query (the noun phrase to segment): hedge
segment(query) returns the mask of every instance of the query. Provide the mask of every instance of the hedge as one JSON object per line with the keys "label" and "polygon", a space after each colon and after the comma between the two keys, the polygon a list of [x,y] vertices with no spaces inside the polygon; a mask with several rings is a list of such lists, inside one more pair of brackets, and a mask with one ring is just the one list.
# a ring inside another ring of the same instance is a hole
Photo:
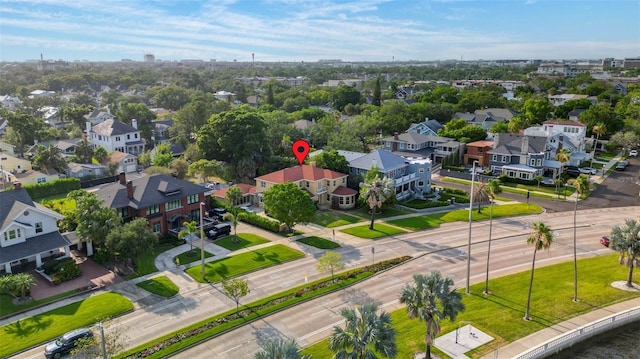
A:
{"label": "hedge", "polygon": [[256,214],[247,212],[245,215],[241,216],[240,219],[242,221],[270,231],[276,233],[280,233],[280,223],[276,221],[267,218]]}
{"label": "hedge", "polygon": [[28,185],[22,186],[29,194],[32,199],[35,200],[43,198],[62,194],[66,194],[74,190],[81,189],[80,180],[77,178],[63,178],[52,182],[48,182],[32,185]]}

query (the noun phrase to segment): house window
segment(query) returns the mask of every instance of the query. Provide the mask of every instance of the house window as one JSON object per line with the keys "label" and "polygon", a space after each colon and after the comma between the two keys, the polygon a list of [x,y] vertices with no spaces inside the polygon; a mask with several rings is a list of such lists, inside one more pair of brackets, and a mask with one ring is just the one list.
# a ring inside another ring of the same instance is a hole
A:
{"label": "house window", "polygon": [[37,181],[38,185],[40,183],[45,183],[46,181],[46,177],[39,177],[38,179],[37,177]]}
{"label": "house window", "polygon": [[127,134],[127,140],[131,139],[130,138],[130,134]]}
{"label": "house window", "polygon": [[405,144],[404,143],[400,143],[399,146],[400,149],[404,149],[405,148]]}
{"label": "house window", "polygon": [[492,155],[492,161],[497,162],[498,160],[498,155],[494,155],[496,154]]}
{"label": "house window", "polygon": [[192,204],[198,202],[198,197],[199,197],[196,193],[195,195],[191,195],[187,197],[187,204]]}
{"label": "house window", "polygon": [[425,169],[423,168],[419,168],[418,171],[420,173],[424,173],[425,171]]}
{"label": "house window", "polygon": [[159,233],[161,230],[161,226],[160,222],[154,222],[152,226],[154,234],[155,233]]}
{"label": "house window", "polygon": [[418,181],[417,184],[418,187],[424,187],[424,181]]}
{"label": "house window", "polygon": [[339,204],[342,205],[344,204],[344,199],[343,197],[339,197]]}
{"label": "house window", "polygon": [[330,196],[328,193],[326,196],[326,201],[330,201]]}
{"label": "house window", "polygon": [[43,226],[42,222],[36,222],[35,225],[35,231],[36,233],[40,233],[43,232]]}
{"label": "house window", "polygon": [[508,156],[502,156],[502,162],[508,162]]}
{"label": "house window", "polygon": [[308,189],[309,187],[309,182],[307,181],[305,181],[305,184]]}
{"label": "house window", "polygon": [[262,182],[261,180],[260,184],[261,188],[266,188],[266,182]]}
{"label": "house window", "polygon": [[159,205],[152,205],[154,206],[147,207],[146,210],[146,214],[147,216],[157,214],[160,212]]}
{"label": "house window", "polygon": [[336,186],[336,182],[334,179],[333,184],[334,188]]}
{"label": "house window", "polygon": [[176,209],[182,207],[182,201],[180,199],[176,200],[170,201],[165,204],[165,207],[167,211]]}
{"label": "house window", "polygon": [[120,136],[116,136],[115,139],[116,141],[120,141],[120,139],[121,141]]}
{"label": "house window", "polygon": [[530,162],[530,166],[534,166],[535,164],[535,159],[531,158],[529,162]]}
{"label": "house window", "polygon": [[13,239],[21,237],[21,234],[20,229],[15,229],[17,230],[11,230],[4,233],[4,239],[8,241],[9,240],[13,240]]}
{"label": "house window", "polygon": [[522,179],[528,179],[528,174],[526,173],[520,173],[519,176]]}
{"label": "house window", "polygon": [[482,148],[478,148],[477,154],[478,153],[479,154],[483,154],[483,149]]}
{"label": "house window", "polygon": [[119,217],[123,218],[124,217],[128,217],[129,215],[128,207],[123,207],[125,208],[119,208],[116,210]]}
{"label": "house window", "polygon": [[330,186],[331,181],[330,180],[326,180],[326,185],[327,187]]}
{"label": "house window", "polygon": [[536,161],[538,167],[542,165],[542,159],[537,159],[537,163]]}
{"label": "house window", "polygon": [[391,147],[391,142],[387,141],[388,142],[385,142],[386,147],[389,147],[387,148]]}
{"label": "house window", "polygon": [[138,139],[136,138],[138,138],[138,134],[136,132],[134,135],[134,138]]}

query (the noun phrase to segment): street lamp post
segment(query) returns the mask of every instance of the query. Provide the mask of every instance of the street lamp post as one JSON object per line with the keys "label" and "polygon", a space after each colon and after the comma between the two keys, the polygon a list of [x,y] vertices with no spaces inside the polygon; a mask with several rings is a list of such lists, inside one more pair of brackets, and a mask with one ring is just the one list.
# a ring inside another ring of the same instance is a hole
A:
{"label": "street lamp post", "polygon": [[206,281],[205,276],[205,263],[204,258],[205,260],[204,251],[204,211],[205,203],[201,201],[200,206],[200,228],[201,250],[201,273],[203,281]]}
{"label": "street lamp post", "polygon": [[471,190],[470,194],[469,215],[468,219],[469,223],[468,234],[467,259],[467,266],[466,289],[465,293],[470,294],[470,275],[471,253],[472,227],[472,219],[473,203],[474,185],[476,170],[476,165],[478,164],[478,160],[473,162],[472,173]]}

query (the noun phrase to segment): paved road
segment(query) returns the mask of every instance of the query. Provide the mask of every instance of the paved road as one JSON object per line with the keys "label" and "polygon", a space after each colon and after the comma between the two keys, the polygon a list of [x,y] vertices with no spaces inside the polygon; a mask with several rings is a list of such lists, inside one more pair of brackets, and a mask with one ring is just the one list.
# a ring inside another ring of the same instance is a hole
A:
{"label": "paved road", "polygon": [[[424,255],[420,259],[347,290],[306,303],[233,332],[232,338],[221,337],[196,348],[189,356],[211,357],[214,351],[218,357],[246,357],[258,349],[258,338],[270,337],[276,333],[295,338],[303,345],[311,344],[327,336],[332,326],[340,322],[338,309],[348,303],[357,303],[371,299],[378,301],[390,310],[395,308],[397,292],[404,283],[410,281],[413,273],[438,269],[455,279],[459,286],[463,286],[468,228],[467,223],[452,223],[433,230],[409,233],[376,241],[359,241],[340,249],[350,268],[371,262],[371,247],[375,246],[376,261],[408,254],[415,256]],[[166,300],[152,300],[153,296],[140,296],[134,284],[114,288],[136,301],[136,311],[121,318],[122,328],[131,340],[132,347],[202,319],[235,307],[233,302],[222,295],[218,285],[205,285],[195,282],[184,273],[173,270],[161,273],[180,283],[181,291],[176,297]],[[497,240],[492,248],[493,258],[505,258],[492,265],[493,276],[527,269],[532,251],[524,245],[532,221],[543,220],[560,235],[548,257],[539,256],[541,265],[568,259],[567,254],[571,253],[572,225],[569,213],[547,213],[543,215],[503,219],[494,221],[493,235]],[[306,273],[311,280],[322,277],[314,269],[319,251],[310,251],[306,258],[246,275],[253,291],[243,302],[248,302],[302,283]],[[609,232],[611,225],[622,222],[625,217],[637,216],[639,207],[580,211],[578,218],[581,256],[608,252],[597,243],[597,238]],[[473,281],[480,281],[485,264],[488,222],[479,222],[473,226]],[[20,358],[41,358],[43,348],[39,347],[16,356]]]}

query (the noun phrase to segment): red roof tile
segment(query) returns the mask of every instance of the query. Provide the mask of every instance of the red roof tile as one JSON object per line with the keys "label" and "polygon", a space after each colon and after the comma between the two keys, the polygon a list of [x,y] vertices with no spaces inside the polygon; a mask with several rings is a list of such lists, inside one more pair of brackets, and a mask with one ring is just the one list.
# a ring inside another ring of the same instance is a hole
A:
{"label": "red roof tile", "polygon": [[358,191],[354,189],[349,188],[344,186],[340,186],[334,190],[333,193],[334,195],[343,196],[353,195],[357,193]]}
{"label": "red roof tile", "polygon": [[302,180],[316,181],[326,179],[335,179],[343,177],[348,175],[341,173],[309,165],[304,165],[287,168],[261,176],[255,179],[267,182],[276,183],[294,182]]}

